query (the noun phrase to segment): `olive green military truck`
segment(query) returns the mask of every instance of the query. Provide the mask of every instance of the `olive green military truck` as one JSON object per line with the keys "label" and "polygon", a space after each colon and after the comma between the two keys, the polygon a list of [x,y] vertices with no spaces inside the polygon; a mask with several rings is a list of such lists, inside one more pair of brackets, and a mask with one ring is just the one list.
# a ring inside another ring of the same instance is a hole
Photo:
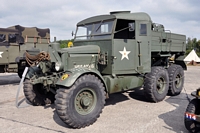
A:
{"label": "olive green military truck", "polygon": [[40,29],[36,27],[28,28],[30,27],[23,27],[19,25],[18,25],[7,28],[0,28],[0,72],[17,72],[20,78],[22,75],[23,71],[25,67],[29,65],[25,59],[26,51],[27,50],[37,49],[38,51],[39,52],[47,49],[50,39],[50,30],[48,29]]}
{"label": "olive green military truck", "polygon": [[40,105],[51,104],[55,101],[55,108],[58,115],[63,122],[74,128],[82,128],[95,122],[104,108],[105,100],[110,94],[129,90],[140,87],[143,87],[144,95],[149,102],[158,102],[163,100],[166,96],[168,94],[172,96],[180,94],[184,83],[184,70],[186,66],[183,60],[186,48],[186,36],[178,34],[172,33],[168,30],[165,30],[164,25],[153,23],[149,15],[145,13],[132,13],[125,11],[123,12],[112,12],[107,15],[102,15],[88,18],[79,22],[75,33],[74,43],[74,47],[59,49],[59,45],[55,43],[49,45],[48,53],[50,54],[50,60],[41,61],[37,66],[30,67],[24,81],[24,93],[28,101],[34,105]]}

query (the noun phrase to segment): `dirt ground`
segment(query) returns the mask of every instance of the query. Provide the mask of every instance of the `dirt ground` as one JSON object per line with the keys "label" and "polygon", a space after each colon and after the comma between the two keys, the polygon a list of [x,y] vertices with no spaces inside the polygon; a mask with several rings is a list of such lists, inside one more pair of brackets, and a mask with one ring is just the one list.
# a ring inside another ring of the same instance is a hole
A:
{"label": "dirt ground", "polygon": [[15,100],[18,87],[20,80],[16,74],[0,74],[0,91],[1,89],[0,98],[0,132],[3,133],[47,133],[45,132],[52,133],[80,133],[78,132],[85,133],[145,133],[149,132],[154,133],[187,133],[184,124],[184,113],[186,108],[188,104],[187,94],[190,99],[194,98],[190,94],[190,93],[200,87],[200,77],[199,79],[200,71],[200,66],[188,66],[188,70],[185,73],[185,81],[184,88],[181,94],[173,97],[167,96],[164,101],[157,103],[151,103],[147,101],[144,97],[142,88],[127,92],[110,95],[110,98],[106,100],[106,104],[101,115],[94,124],[85,128],[81,129],[73,129],[64,124],[58,117],[55,111],[54,104],[45,107],[39,106],[32,106],[26,103],[22,88],[20,92],[19,99],[20,108],[16,108],[15,104]]}

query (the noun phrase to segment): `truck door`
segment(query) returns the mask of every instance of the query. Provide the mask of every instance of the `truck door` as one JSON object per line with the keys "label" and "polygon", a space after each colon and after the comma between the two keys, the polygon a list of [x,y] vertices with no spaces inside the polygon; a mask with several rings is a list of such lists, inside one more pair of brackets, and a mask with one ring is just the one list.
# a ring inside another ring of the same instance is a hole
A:
{"label": "truck door", "polygon": [[[117,22],[114,36],[112,50],[113,48],[112,54],[114,59],[113,60],[113,68],[112,66],[113,73],[118,74],[130,74],[135,72],[134,69],[138,66],[138,62],[135,61],[136,57],[136,53],[135,51],[136,47],[135,32],[135,21],[131,20],[124,20],[118,19]],[[132,29],[129,28],[129,25],[131,25]]]}
{"label": "truck door", "polygon": [[146,21],[142,21],[138,23],[136,23],[136,32],[137,36],[136,37],[138,53],[138,60],[139,64],[137,68],[139,69],[137,70],[144,73],[152,71],[151,70],[151,23]]}

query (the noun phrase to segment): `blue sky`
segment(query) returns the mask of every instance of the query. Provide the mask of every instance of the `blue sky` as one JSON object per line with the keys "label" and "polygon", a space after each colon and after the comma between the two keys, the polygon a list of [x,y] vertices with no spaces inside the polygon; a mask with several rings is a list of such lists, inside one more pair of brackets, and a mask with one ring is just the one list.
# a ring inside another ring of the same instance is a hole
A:
{"label": "blue sky", "polygon": [[16,1],[1,0],[0,5],[0,28],[4,28],[9,27],[15,25],[21,25],[27,27],[50,28],[51,35],[51,39],[53,42],[53,37],[56,36],[58,40],[72,39],[71,32],[75,31],[77,23],[83,19],[93,16],[104,14],[108,14],[112,11],[119,11],[124,10],[134,12],[145,12],[149,14],[153,22],[163,24],[166,30],[171,30],[171,32],[176,33],[184,34],[188,37],[194,38],[195,37],[200,40],[200,0],[139,0],[127,0],[123,1],[115,0],[84,0],[80,1],[76,0],[71,1],[67,0],[36,0],[32,1],[24,0],[14,0]]}

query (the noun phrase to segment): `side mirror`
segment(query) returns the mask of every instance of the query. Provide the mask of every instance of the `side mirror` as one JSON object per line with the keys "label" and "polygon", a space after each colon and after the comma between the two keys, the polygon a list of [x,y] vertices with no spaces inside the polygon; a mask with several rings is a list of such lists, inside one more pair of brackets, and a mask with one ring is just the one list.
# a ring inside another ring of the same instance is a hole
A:
{"label": "side mirror", "polygon": [[130,23],[128,24],[129,28],[129,31],[134,31],[135,29],[134,23]]}
{"label": "side mirror", "polygon": [[72,38],[74,36],[74,32],[72,31],[71,35],[72,33]]}

